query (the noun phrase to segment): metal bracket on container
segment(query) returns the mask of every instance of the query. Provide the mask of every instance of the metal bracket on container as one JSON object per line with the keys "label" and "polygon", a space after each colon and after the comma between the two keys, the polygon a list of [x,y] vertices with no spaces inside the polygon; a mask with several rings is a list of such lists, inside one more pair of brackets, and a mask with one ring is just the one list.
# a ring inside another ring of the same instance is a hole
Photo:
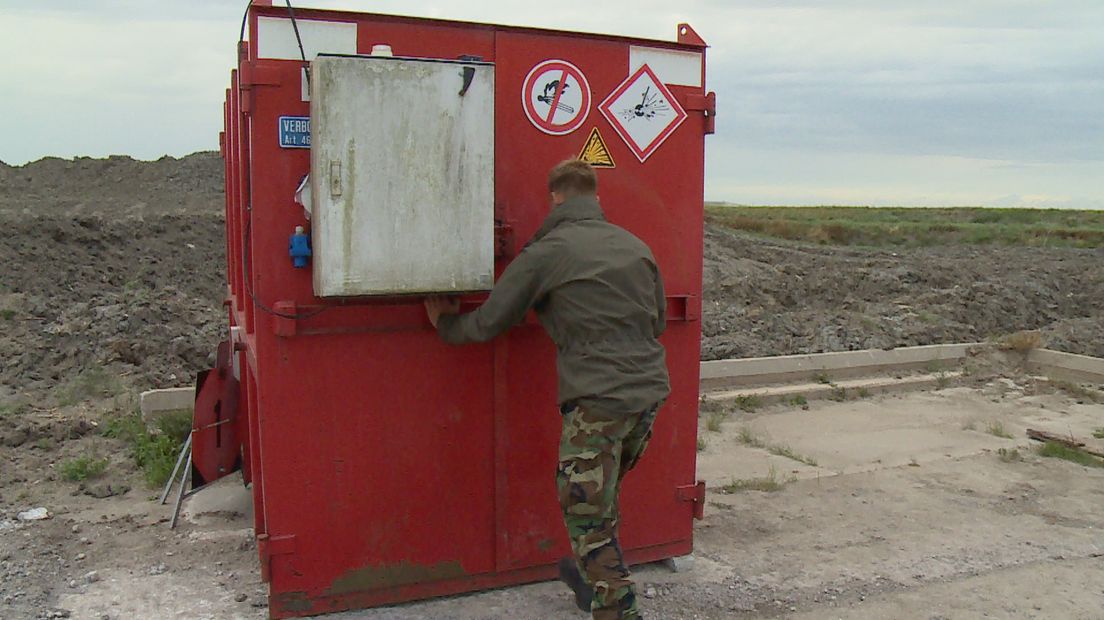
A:
{"label": "metal bracket on container", "polygon": [[[475,67],[464,67],[462,73],[463,85],[458,94],[462,97],[466,95],[474,79],[475,73]],[[469,62],[480,62],[483,60],[481,56],[469,55],[461,55],[458,60]]]}
{"label": "metal bracket on container", "polygon": [[677,499],[681,502],[690,502],[694,503],[693,510],[693,517],[698,520],[704,519],[704,507],[706,490],[704,481],[698,480],[697,484],[677,487]]}
{"label": "metal bracket on container", "polygon": [[688,111],[699,111],[703,113],[705,117],[705,134],[710,135],[715,133],[716,119],[716,92],[710,92],[704,95],[693,94],[687,95],[684,104],[684,108]]}
{"label": "metal bracket on container", "polygon": [[683,321],[690,322],[699,320],[701,315],[701,298],[695,295],[671,295],[667,297],[668,306],[667,311],[667,319],[670,321]]}

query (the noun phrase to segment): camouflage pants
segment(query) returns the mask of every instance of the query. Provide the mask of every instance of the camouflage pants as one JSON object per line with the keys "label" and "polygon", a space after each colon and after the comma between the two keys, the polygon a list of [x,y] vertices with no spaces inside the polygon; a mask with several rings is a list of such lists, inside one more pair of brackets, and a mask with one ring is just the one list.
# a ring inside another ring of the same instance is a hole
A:
{"label": "camouflage pants", "polygon": [[576,408],[564,415],[557,476],[559,497],[569,538],[581,574],[594,589],[592,612],[594,620],[634,619],[639,617],[633,584],[623,558],[617,535],[619,522],[618,495],[621,480],[638,462],[651,437],[657,408],[631,415],[610,413],[589,409]]}

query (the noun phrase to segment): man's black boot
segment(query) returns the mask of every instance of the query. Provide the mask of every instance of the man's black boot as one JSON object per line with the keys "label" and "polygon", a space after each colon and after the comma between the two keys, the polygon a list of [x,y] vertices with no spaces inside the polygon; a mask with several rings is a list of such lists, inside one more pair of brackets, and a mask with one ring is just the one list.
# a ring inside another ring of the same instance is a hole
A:
{"label": "man's black boot", "polygon": [[576,605],[582,611],[590,613],[591,609],[591,603],[593,599],[593,589],[586,582],[580,573],[576,562],[573,558],[565,557],[560,560],[558,565],[559,573],[559,579],[567,585],[574,593]]}

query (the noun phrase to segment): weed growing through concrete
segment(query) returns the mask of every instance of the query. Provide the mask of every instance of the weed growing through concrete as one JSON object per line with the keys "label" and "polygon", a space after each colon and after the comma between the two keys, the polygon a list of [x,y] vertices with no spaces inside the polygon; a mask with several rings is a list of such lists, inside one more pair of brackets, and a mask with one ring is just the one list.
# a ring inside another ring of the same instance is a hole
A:
{"label": "weed growing through concrete", "polygon": [[787,484],[796,481],[796,476],[792,475],[784,479],[780,478],[776,469],[772,466],[769,470],[767,476],[759,478],[741,479],[733,479],[730,483],[723,486],[721,491],[730,494],[742,491],[752,490],[764,492],[775,492],[780,490]]}
{"label": "weed growing through concrete", "polygon": [[1037,452],[1040,456],[1063,459],[1082,465],[1089,467],[1104,468],[1104,460],[1074,448],[1055,442],[1046,442],[1038,448]]}
{"label": "weed growing through concrete", "polygon": [[925,366],[925,370],[930,374],[934,374],[942,372],[944,369],[942,362],[935,360],[930,360]]}
{"label": "weed growing through concrete", "polygon": [[61,477],[66,480],[78,482],[101,476],[107,468],[108,462],[107,458],[97,459],[87,455],[64,462],[60,467]]}
{"label": "weed growing through concrete", "polygon": [[761,406],[761,401],[756,395],[738,395],[735,400],[735,405],[741,410],[745,412],[753,412]]}
{"label": "weed growing through concrete", "polygon": [[814,375],[814,380],[818,383],[827,385],[832,383],[831,378],[825,373],[821,372]]}
{"label": "weed growing through concrete", "polygon": [[1095,429],[1092,434],[1094,438],[1100,439],[1104,439],[1104,427],[1100,427],[1100,428]]}
{"label": "weed growing through concrete", "polygon": [[999,459],[1003,462],[1008,463],[1021,461],[1024,459],[1018,449],[1012,448],[1013,449],[1000,448],[997,452]]}
{"label": "weed growing through concrete", "polygon": [[864,387],[858,390],[857,394],[858,398],[863,399],[870,398],[872,395],[870,391]]}
{"label": "weed growing through concrete", "polygon": [[964,422],[962,426],[962,430],[973,431],[977,429],[977,425],[975,420],[969,420]]}
{"label": "weed growing through concrete", "polygon": [[150,433],[138,412],[133,412],[110,419],[104,426],[103,434],[108,437],[118,438],[128,444],[132,456],[139,467],[143,470],[147,483],[154,487],[163,485],[168,479],[183,442],[191,428],[191,415],[186,411],[162,416],[156,421],[157,432]]}
{"label": "weed growing through concrete", "polygon": [[787,400],[788,404],[792,406],[798,406],[803,407],[807,406],[808,402],[806,397],[801,394],[796,394],[791,397]]}
{"label": "weed growing through concrete", "polygon": [[829,397],[830,399],[839,402],[844,402],[847,398],[847,394],[846,389],[840,386],[833,385]]}
{"label": "weed growing through concrete", "polygon": [[744,426],[739,431],[737,438],[741,443],[754,447],[761,448],[765,447],[765,445],[759,437],[748,427]]}
{"label": "weed growing through concrete", "polygon": [[775,446],[768,446],[767,450],[773,454],[794,460],[814,467],[818,465],[817,461],[811,457],[795,452],[789,446],[783,445],[779,445]]}
{"label": "weed growing through concrete", "polygon": [[814,459],[796,452],[788,446],[784,445],[774,445],[767,442],[755,434],[750,428],[745,426],[741,428],[737,437],[738,441],[749,446],[765,450],[773,454],[787,458],[805,464],[812,466],[817,466],[817,461]]}
{"label": "weed growing through concrete", "polygon": [[727,416],[727,412],[722,410],[713,412],[708,415],[706,425],[708,430],[714,432],[721,432],[722,424]]}
{"label": "weed growing through concrete", "polygon": [[946,373],[941,371],[936,378],[936,386],[937,390],[942,390],[949,386],[950,382],[950,377]]}
{"label": "weed growing through concrete", "polygon": [[996,420],[988,423],[986,427],[986,432],[997,437],[1008,439],[1012,439],[1013,437],[1006,429],[1002,421]]}

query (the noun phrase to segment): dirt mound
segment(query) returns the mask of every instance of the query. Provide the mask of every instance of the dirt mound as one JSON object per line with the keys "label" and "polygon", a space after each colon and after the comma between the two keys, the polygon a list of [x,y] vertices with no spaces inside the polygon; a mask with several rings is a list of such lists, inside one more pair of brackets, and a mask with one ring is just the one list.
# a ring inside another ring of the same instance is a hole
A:
{"label": "dirt mound", "polygon": [[195,153],[179,159],[167,156],[155,161],[139,161],[126,156],[113,156],[101,159],[79,157],[71,160],[49,157],[17,167],[0,164],[0,213],[29,215],[36,214],[63,214],[73,216],[97,213],[117,217],[184,211],[195,212],[221,211],[223,203],[223,162],[217,151]]}
{"label": "dirt mound", "polygon": [[1104,250],[961,245],[895,250],[844,248],[768,240],[711,226],[706,230],[703,318],[703,360],[987,340],[1021,330],[1042,329],[1049,346],[1070,352],[1104,356],[1104,271],[1098,268],[1104,258]]}
{"label": "dirt mound", "polygon": [[3,217],[6,234],[0,237],[0,314],[0,385],[35,399],[48,395],[60,402],[121,389],[118,378],[137,388],[176,386],[191,383],[197,370],[207,367],[208,358],[226,325],[220,308],[224,290],[224,227],[221,215],[204,213],[111,219],[98,216]]}
{"label": "dirt mound", "polygon": [[[34,399],[79,400],[84,393],[190,384],[196,371],[206,368],[227,324],[221,307],[225,275],[222,161],[215,152],[145,162],[123,157],[67,160],[48,158],[19,167],[0,166],[0,265],[0,399],[0,403],[18,393]],[[1104,251],[990,246],[950,246],[900,250],[868,250],[769,240],[710,225],[706,229],[702,358],[709,359],[874,348],[988,339],[1023,329],[1042,329],[1050,347],[1104,357],[1104,270],[1099,269]]]}

